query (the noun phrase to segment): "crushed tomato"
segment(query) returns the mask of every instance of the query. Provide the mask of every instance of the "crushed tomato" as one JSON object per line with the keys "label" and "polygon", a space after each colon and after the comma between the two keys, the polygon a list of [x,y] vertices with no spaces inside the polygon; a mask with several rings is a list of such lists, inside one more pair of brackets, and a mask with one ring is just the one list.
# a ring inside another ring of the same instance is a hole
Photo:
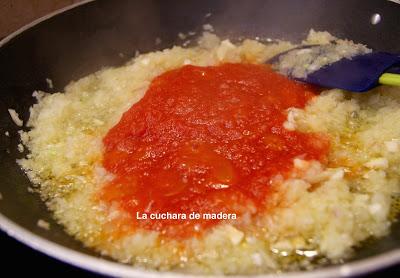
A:
{"label": "crushed tomato", "polygon": [[330,145],[326,138],[315,134],[286,130],[283,126],[287,116],[286,109],[290,107],[302,108],[317,92],[316,88],[290,80],[274,72],[268,65],[238,64],[224,64],[217,66],[202,67],[189,65],[164,73],[154,79],[144,97],[124,113],[119,123],[110,130],[103,140],[105,148],[103,166],[116,177],[102,188],[100,197],[103,201],[116,204],[132,216],[132,227],[161,231],[164,235],[172,237],[190,237],[216,224],[221,220],[136,220],[136,213],[220,213],[236,213],[239,219],[246,211],[253,215],[263,209],[268,198],[271,180],[278,174],[288,173],[293,168],[293,158],[300,156],[304,159],[324,160]]}

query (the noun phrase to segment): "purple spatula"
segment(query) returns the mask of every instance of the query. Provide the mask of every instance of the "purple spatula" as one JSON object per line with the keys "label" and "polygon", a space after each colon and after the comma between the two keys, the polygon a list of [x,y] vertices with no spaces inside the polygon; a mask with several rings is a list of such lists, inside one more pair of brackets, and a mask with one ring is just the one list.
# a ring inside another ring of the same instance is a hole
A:
{"label": "purple spatula", "polygon": [[[290,69],[286,64],[286,69],[283,73],[289,77],[294,79],[328,88],[337,88],[355,92],[365,92],[380,84],[400,86],[400,70],[400,55],[383,52],[370,52],[358,54],[349,58],[343,58],[313,70],[299,71],[298,69]],[[323,61],[318,55],[328,55],[324,49],[325,46],[311,45],[296,48],[280,54],[269,61],[271,63],[277,65],[279,71],[279,63],[283,63],[286,55],[290,54],[292,60],[301,60],[301,55],[306,55],[311,48],[314,54],[312,60],[319,59]],[[295,61],[293,67],[299,67],[299,63]],[[324,56],[323,59],[327,60],[329,56]]]}

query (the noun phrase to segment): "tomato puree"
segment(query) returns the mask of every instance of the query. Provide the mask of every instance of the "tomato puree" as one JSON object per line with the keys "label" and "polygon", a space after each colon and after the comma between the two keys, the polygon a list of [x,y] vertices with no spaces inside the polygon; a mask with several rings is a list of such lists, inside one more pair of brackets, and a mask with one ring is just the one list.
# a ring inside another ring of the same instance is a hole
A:
{"label": "tomato puree", "polygon": [[239,219],[245,213],[254,215],[263,210],[269,195],[271,180],[278,174],[284,175],[292,169],[294,158],[323,160],[326,156],[329,144],[325,138],[315,134],[287,130],[282,126],[287,117],[287,107],[303,108],[307,102],[318,93],[316,88],[290,80],[274,72],[268,65],[238,64],[223,64],[218,66],[203,67],[188,65],[165,73],[154,79],[144,97],[129,109],[103,139],[104,147],[103,166],[116,177],[102,188],[100,198],[105,202],[118,204],[119,208],[132,215],[132,227],[159,231],[169,237],[186,237],[195,235],[217,224],[220,220],[199,219],[195,220],[167,220],[163,219],[149,220],[137,219],[137,213],[183,213],[188,215],[193,212],[204,213],[236,213]]}

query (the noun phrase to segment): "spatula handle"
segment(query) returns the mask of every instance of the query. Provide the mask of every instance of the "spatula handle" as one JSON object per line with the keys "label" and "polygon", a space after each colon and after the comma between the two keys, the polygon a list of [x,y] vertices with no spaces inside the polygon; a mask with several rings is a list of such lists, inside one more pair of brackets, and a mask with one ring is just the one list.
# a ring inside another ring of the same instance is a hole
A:
{"label": "spatula handle", "polygon": [[400,86],[400,74],[386,73],[385,73],[381,75],[379,79],[379,83],[384,85],[399,86]]}

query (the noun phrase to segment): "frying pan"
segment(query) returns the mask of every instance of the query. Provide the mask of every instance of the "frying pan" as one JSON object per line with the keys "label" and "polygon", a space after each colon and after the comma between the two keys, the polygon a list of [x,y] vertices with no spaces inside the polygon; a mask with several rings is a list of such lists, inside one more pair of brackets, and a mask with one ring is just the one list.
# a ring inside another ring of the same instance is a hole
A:
{"label": "frying pan", "polygon": [[[142,0],[98,0],[85,2],[58,11],[19,30],[0,43],[0,192],[2,196],[0,203],[0,227],[11,236],[40,251],[73,265],[103,274],[116,276],[179,277],[176,273],[162,273],[135,268],[114,262],[108,258],[99,256],[69,236],[51,219],[51,215],[37,195],[28,192],[29,180],[14,161],[23,155],[16,150],[19,142],[18,128],[10,119],[7,109],[14,108],[26,122],[29,116],[28,111],[34,100],[31,96],[34,89],[49,91],[45,78],[51,78],[55,86],[50,91],[59,91],[72,80],[76,80],[103,67],[123,65],[137,50],[144,52],[161,49],[183,43],[177,36],[178,32],[201,31],[201,25],[211,23],[219,36],[228,38],[253,37],[268,37],[297,41],[304,38],[309,29],[326,30],[337,36],[368,44],[371,48],[383,51],[400,52],[400,5],[389,1],[340,0],[336,1],[312,0],[295,1],[287,0],[202,0]],[[400,223],[395,223],[390,234],[384,238],[371,241],[356,250],[355,256],[341,265],[324,267],[315,271],[290,273],[285,275],[296,277],[343,276],[356,275],[400,263]],[[37,226],[38,218],[50,222],[52,228],[48,231]],[[382,16],[379,24],[371,24],[371,18],[375,14]],[[162,44],[154,44],[157,37],[161,38]],[[212,13],[211,17],[204,17],[208,13]],[[10,133],[9,137],[4,135],[5,131]]]}

